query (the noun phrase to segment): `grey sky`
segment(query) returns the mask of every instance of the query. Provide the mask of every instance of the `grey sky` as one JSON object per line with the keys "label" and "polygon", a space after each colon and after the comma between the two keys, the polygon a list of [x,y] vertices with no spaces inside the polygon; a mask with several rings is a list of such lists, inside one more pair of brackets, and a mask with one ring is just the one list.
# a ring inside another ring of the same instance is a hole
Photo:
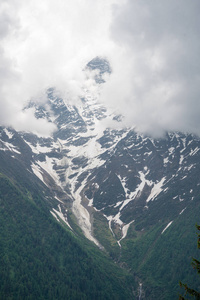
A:
{"label": "grey sky", "polygon": [[[38,131],[41,127],[30,110],[28,117],[21,110],[25,102],[32,97],[40,97],[48,86],[56,86],[65,98],[75,101],[80,94],[84,79],[82,70],[87,62],[97,55],[106,56],[110,60],[113,72],[102,90],[101,101],[108,103],[126,116],[126,124],[135,126],[139,131],[159,137],[166,130],[176,130],[192,132],[200,134],[200,60],[199,56],[200,50],[200,21],[199,17],[200,7],[199,0],[109,0],[94,1],[90,0],[52,0],[34,1],[10,0],[0,2],[0,14],[0,120],[1,124],[14,126],[18,129],[26,129]],[[42,134],[47,134],[55,128],[48,124],[44,124]]]}

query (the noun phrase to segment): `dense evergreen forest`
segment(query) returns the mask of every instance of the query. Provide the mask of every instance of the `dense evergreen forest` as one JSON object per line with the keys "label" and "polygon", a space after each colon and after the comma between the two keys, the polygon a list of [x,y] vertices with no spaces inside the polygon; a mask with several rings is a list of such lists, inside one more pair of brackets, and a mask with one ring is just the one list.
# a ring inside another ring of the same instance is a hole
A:
{"label": "dense evergreen forest", "polygon": [[0,175],[0,266],[0,299],[4,300],[33,299],[132,299],[133,279],[126,271],[119,268],[104,254],[83,238],[77,238],[76,235],[56,222],[48,211],[44,210],[42,204],[42,198],[38,195],[23,194],[16,185],[3,175]]}

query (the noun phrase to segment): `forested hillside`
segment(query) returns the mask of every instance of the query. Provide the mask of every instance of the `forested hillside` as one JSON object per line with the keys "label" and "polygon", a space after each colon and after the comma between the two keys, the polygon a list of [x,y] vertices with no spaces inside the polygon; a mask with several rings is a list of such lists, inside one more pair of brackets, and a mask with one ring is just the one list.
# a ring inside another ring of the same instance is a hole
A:
{"label": "forested hillside", "polygon": [[0,179],[0,263],[0,299],[4,300],[29,299],[132,299],[132,294],[133,282],[130,276],[127,272],[120,269],[109,260],[104,253],[102,253],[91,244],[83,238],[78,237],[66,228],[57,223],[53,217],[46,211],[40,205],[43,200],[39,194],[32,197],[30,193],[25,195],[7,178],[1,174]]}

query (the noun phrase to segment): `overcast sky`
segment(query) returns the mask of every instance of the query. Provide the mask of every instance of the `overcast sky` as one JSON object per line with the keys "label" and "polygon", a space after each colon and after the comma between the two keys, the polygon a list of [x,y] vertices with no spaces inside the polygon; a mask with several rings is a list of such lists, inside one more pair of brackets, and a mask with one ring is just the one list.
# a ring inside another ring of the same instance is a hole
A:
{"label": "overcast sky", "polygon": [[137,130],[155,136],[160,136],[167,130],[185,131],[200,134],[200,0],[194,0],[66,0],[0,0],[0,125],[14,126],[17,130],[29,130],[38,131],[42,134],[48,134],[55,129],[52,125],[35,119],[31,110],[27,113],[22,111],[23,107],[28,100],[32,98],[45,102],[45,89],[55,85],[65,98],[75,102],[81,91],[85,79],[82,71],[86,63],[94,57],[99,56],[107,57],[111,64],[113,72],[102,90],[101,101],[108,103],[125,116],[126,124],[136,126]]}

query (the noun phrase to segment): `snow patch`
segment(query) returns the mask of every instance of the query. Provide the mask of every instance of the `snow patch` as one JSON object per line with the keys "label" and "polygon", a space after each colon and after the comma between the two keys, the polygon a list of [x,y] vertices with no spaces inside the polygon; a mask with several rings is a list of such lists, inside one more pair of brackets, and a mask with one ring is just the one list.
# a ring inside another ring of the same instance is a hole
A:
{"label": "snow patch", "polygon": [[[73,230],[69,223],[68,224],[67,218],[63,215],[60,204],[58,206],[58,212],[57,210],[53,208],[53,212],[51,212],[52,214],[57,216],[66,224],[67,224],[68,227],[72,230]],[[57,217],[56,219],[58,219]],[[67,210],[66,211],[67,213]]]}
{"label": "snow patch", "polygon": [[57,216],[53,211],[50,211],[50,212],[57,221],[60,222],[59,218]]}
{"label": "snow patch", "polygon": [[36,165],[32,163],[31,167],[34,174],[44,183],[45,183],[43,179],[43,177],[39,169],[39,166]]}
{"label": "snow patch", "polygon": [[113,221],[118,224],[121,225],[123,225],[123,223],[120,219],[121,213],[119,212],[113,217]]}
{"label": "snow patch", "polygon": [[120,201],[116,203],[114,207],[115,208],[116,208],[122,204],[123,202],[124,201]]}
{"label": "snow patch", "polygon": [[172,147],[168,149],[169,153],[170,156],[174,151],[175,149],[176,148]]}
{"label": "snow patch", "polygon": [[84,188],[86,184],[87,178],[85,178],[82,183],[80,187],[75,191],[75,189],[76,181],[74,180],[72,187],[72,192],[74,200],[72,207],[72,210],[78,221],[79,225],[83,231],[84,235],[90,240],[94,242],[98,247],[102,247],[101,246],[97,240],[93,237],[92,232],[92,226],[90,218],[90,215],[88,211],[81,203],[82,199],[81,197],[81,193]]}
{"label": "snow patch", "polygon": [[37,161],[37,164],[49,174],[56,183],[56,184],[62,188],[59,178],[56,172],[53,168],[53,165],[55,165],[55,162],[59,160],[58,159],[47,157],[49,156],[45,156],[45,159],[47,160],[40,162],[42,161]]}
{"label": "snow patch", "polygon": [[169,222],[168,224],[164,229],[161,234],[163,234],[167,229],[173,222],[173,221]]}
{"label": "snow patch", "polygon": [[168,158],[164,158],[163,160],[165,167],[169,161],[169,158],[167,157]]}
{"label": "snow patch", "polygon": [[4,128],[4,131],[10,140],[12,138],[14,134],[10,132],[7,128]]}
{"label": "snow patch", "polygon": [[195,165],[196,164],[192,164],[188,167],[188,171],[190,171]]}
{"label": "snow patch", "polygon": [[[24,140],[31,149],[33,153],[37,154],[44,153],[50,153],[52,151],[53,147],[50,147],[42,146],[38,143],[37,142],[36,146],[34,146],[29,142],[25,140]],[[54,144],[55,146],[55,143]]]}
{"label": "snow patch", "polygon": [[144,173],[140,171],[139,174],[141,182],[134,191],[129,194],[127,192],[130,190],[126,189],[125,188],[125,183],[124,179],[122,179],[118,174],[118,177],[120,180],[122,184],[122,187],[124,184],[124,188],[126,195],[127,199],[122,203],[124,204],[120,207],[120,211],[131,201],[133,200],[142,193],[142,191],[144,188],[145,184],[149,185],[150,187],[152,184],[152,182],[146,179]]}
{"label": "snow patch", "polygon": [[113,216],[108,216],[104,215],[104,217],[108,220],[109,228],[113,236],[115,237],[115,235],[112,229],[111,225],[112,219],[113,221]]}
{"label": "snow patch", "polygon": [[197,147],[193,150],[192,148],[189,154],[191,156],[193,156],[200,150],[199,147]]}
{"label": "snow patch", "polygon": [[182,155],[181,154],[179,164],[181,165],[184,159],[184,156]]}
{"label": "snow patch", "polygon": [[122,237],[118,242],[118,243],[121,248],[121,243],[120,243],[127,235],[128,230],[130,226],[135,220],[134,220],[129,223],[124,225],[122,229]]}
{"label": "snow patch", "polygon": [[162,191],[163,190],[162,187],[166,179],[166,177],[163,177],[158,183],[154,184],[153,189],[152,187],[151,193],[147,199],[146,202],[148,203],[149,201],[153,201]]}
{"label": "snow patch", "polygon": [[186,210],[186,206],[179,214],[180,215]]}
{"label": "snow patch", "polygon": [[12,152],[14,152],[18,154],[22,154],[21,153],[17,148],[17,147],[12,144],[7,142],[3,142],[6,148]]}

